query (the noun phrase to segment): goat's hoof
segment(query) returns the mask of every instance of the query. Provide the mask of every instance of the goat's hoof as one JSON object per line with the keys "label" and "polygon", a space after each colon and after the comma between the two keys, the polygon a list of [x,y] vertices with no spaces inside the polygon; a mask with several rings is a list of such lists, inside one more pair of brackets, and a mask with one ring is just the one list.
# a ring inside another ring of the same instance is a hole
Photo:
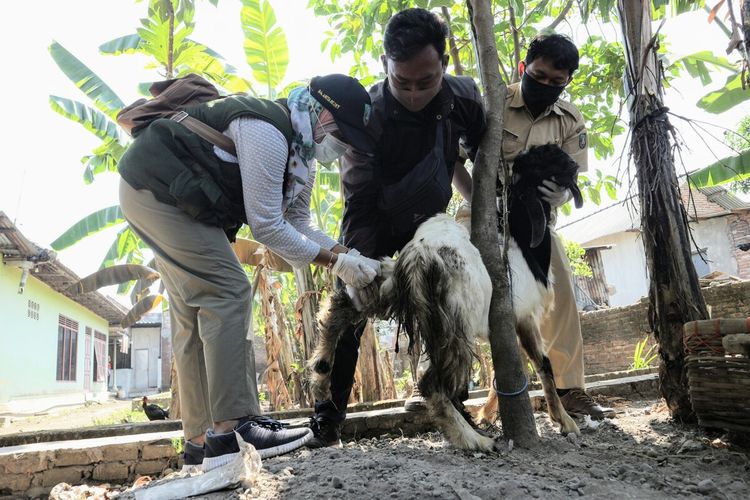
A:
{"label": "goat's hoof", "polygon": [[568,415],[564,414],[561,425],[561,434],[563,435],[574,434],[580,437],[581,433],[577,425],[573,419]]}
{"label": "goat's hoof", "polygon": [[317,362],[313,365],[314,372],[321,374],[326,374],[330,372],[331,370],[331,366],[329,362],[325,360],[322,360]]}

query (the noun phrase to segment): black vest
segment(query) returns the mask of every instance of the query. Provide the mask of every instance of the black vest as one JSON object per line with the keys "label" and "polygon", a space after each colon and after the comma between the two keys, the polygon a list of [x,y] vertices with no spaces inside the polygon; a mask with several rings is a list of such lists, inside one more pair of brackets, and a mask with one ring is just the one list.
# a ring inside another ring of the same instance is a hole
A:
{"label": "black vest", "polygon": [[[120,160],[118,166],[122,178],[135,189],[146,189],[152,192],[157,200],[179,208],[198,221],[224,229],[230,241],[234,241],[237,232],[243,223],[247,223],[238,164],[221,160],[214,152],[214,146],[175,121],[163,118],[156,120],[140,132]],[[244,96],[230,96],[186,109],[188,114],[220,131],[226,130],[233,119],[243,116],[248,116],[266,121],[280,131],[291,145],[293,133],[288,111],[284,103]]]}

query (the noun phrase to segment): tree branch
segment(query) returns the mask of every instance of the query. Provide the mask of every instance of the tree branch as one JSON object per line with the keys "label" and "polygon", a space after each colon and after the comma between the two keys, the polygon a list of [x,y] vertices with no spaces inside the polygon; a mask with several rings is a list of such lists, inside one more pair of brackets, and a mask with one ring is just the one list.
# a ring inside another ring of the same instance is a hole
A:
{"label": "tree branch", "polygon": [[511,83],[515,83],[520,80],[518,67],[520,60],[520,43],[514,9],[510,0],[508,1],[509,12],[509,23],[513,39],[514,51],[514,63],[511,76]]}
{"label": "tree branch", "polygon": [[542,30],[544,31],[554,31],[557,26],[564,20],[571,8],[573,4],[574,0],[568,0],[567,4],[563,8],[556,18],[547,27]]}
{"label": "tree branch", "polygon": [[172,0],[166,0],[165,2],[169,18],[169,29],[167,53],[167,58],[166,79],[172,79],[174,75],[173,61],[174,53],[173,55],[174,47],[174,35],[175,15]]}
{"label": "tree branch", "polygon": [[447,7],[443,6],[441,9],[444,18],[449,28],[449,36],[448,38],[450,55],[454,66],[454,73],[457,75],[463,75],[464,71],[460,60],[459,53],[451,24],[450,14]]}

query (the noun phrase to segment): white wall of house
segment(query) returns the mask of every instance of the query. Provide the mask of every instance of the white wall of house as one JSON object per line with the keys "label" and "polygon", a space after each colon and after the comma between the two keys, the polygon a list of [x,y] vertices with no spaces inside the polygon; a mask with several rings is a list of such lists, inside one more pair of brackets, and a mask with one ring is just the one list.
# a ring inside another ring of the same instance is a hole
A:
{"label": "white wall of house", "polygon": [[605,236],[585,243],[584,247],[603,246],[612,245],[610,249],[602,249],[600,253],[607,285],[610,293],[610,305],[614,307],[629,305],[637,301],[648,293],[648,275],[643,244],[639,232],[622,232]]}
{"label": "white wall of house", "polygon": [[[718,271],[724,272],[731,275],[737,276],[739,272],[736,259],[733,254],[734,249],[727,217],[717,217],[709,219],[704,219],[690,224],[693,234],[693,238],[700,249],[706,249],[708,267],[711,272]],[[695,251],[695,247],[691,247],[691,253]]]}
{"label": "white wall of house", "polygon": [[[107,399],[106,368],[100,381],[94,368],[95,350],[94,333],[99,332],[104,335],[104,346],[106,345],[109,326],[106,320],[54,290],[33,275],[29,276],[23,295],[18,293],[21,272],[19,268],[0,262],[0,413],[22,414],[38,412],[57,406],[79,404],[89,400]],[[60,333],[59,316],[63,316],[76,325],[75,333],[71,328],[67,343]],[[63,377],[58,369],[63,363],[70,368]],[[91,331],[90,342],[86,342],[87,327]],[[106,347],[104,347],[102,363],[106,366]]]}
{"label": "white wall of house", "polygon": [[161,381],[160,353],[161,349],[161,329],[159,325],[155,327],[132,327],[130,330],[132,338],[131,351],[131,360],[132,378],[128,393],[130,395],[152,392],[158,389]]}

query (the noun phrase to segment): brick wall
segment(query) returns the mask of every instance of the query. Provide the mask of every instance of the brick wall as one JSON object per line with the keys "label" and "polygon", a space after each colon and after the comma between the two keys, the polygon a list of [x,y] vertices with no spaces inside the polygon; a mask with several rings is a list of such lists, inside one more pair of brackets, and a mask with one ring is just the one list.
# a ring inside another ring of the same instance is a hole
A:
{"label": "brick wall", "polygon": [[120,484],[131,482],[135,477],[145,475],[159,475],[167,468],[176,468],[178,463],[177,453],[169,441],[135,442],[81,449],[62,449],[0,455],[0,495],[20,495],[31,498],[48,494],[51,488],[59,483],[64,482],[73,485],[102,482]]}
{"label": "brick wall", "polygon": [[[649,344],[653,343],[653,336],[650,331],[647,316],[648,300],[643,300],[633,305],[583,313],[580,314],[584,346],[584,359],[586,375],[627,369],[631,363],[636,343],[648,335],[650,340]],[[711,310],[712,317],[750,317],[750,280],[703,288],[704,297]]]}

